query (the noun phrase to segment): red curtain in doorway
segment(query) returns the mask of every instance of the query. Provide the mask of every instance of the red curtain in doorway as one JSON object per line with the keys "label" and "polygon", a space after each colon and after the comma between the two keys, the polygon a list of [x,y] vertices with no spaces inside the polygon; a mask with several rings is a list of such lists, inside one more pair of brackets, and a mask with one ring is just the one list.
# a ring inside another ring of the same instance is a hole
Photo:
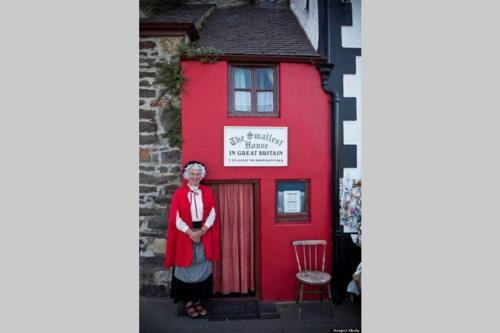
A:
{"label": "red curtain in doorway", "polygon": [[223,294],[234,293],[247,293],[255,290],[254,271],[254,212],[253,191],[252,184],[215,184],[210,186],[212,187],[219,208],[220,220],[220,260],[215,262],[213,269],[213,286],[214,292],[219,292]]}

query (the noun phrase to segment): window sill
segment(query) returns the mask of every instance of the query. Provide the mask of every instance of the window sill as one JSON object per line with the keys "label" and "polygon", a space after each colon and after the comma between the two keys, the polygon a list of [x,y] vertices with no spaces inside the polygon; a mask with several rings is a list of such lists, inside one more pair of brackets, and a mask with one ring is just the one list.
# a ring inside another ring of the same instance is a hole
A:
{"label": "window sill", "polygon": [[272,118],[279,118],[280,116],[280,115],[275,113],[271,113],[267,114],[263,112],[264,113],[250,113],[242,112],[240,113],[230,113],[229,112],[228,117],[253,117]]}
{"label": "window sill", "polygon": [[278,223],[310,223],[310,217],[306,215],[301,215],[297,216],[276,216],[275,218],[275,222]]}

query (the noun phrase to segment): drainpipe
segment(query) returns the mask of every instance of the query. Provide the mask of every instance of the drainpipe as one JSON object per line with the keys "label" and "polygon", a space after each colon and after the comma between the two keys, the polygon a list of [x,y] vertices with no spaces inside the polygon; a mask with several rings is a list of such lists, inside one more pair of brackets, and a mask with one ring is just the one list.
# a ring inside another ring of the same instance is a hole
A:
{"label": "drainpipe", "polygon": [[340,114],[339,105],[340,99],[339,94],[335,89],[333,83],[330,85],[330,75],[334,66],[333,62],[331,32],[332,16],[332,10],[333,4],[332,0],[322,1],[318,0],[318,24],[319,36],[318,43],[318,53],[327,59],[327,63],[317,65],[316,68],[320,72],[322,88],[330,96],[331,128],[331,161],[332,165],[331,182],[331,207],[332,211],[331,226],[331,236],[332,248],[331,265],[333,274],[331,284],[334,303],[338,304],[341,300],[341,292],[339,289],[335,272],[339,270],[339,239],[337,236],[342,233],[340,222],[340,203],[339,199],[340,193],[340,135]]}
{"label": "drainpipe", "polygon": [[[331,230],[330,238],[333,245],[332,248],[332,255],[331,259],[332,265],[332,272],[336,272],[336,264],[338,261],[337,254],[338,240],[336,236],[340,229],[339,221],[340,219],[340,211],[339,192],[340,186],[339,159],[340,155],[339,120],[339,93],[330,87],[329,78],[334,65],[330,63],[323,63],[321,64],[317,64],[316,67],[320,74],[322,87],[325,92],[329,94],[330,98],[330,109],[331,113],[330,122],[330,129],[331,135],[330,139],[331,145],[330,153],[331,157],[332,169],[330,183],[331,181],[331,207],[332,209]],[[335,303],[339,302],[340,294],[335,285],[332,285],[333,298]]]}

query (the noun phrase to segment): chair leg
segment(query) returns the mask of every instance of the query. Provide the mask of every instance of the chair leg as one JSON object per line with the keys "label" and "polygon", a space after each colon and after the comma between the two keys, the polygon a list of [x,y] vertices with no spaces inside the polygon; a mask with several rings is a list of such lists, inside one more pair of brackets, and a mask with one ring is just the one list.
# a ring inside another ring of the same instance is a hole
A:
{"label": "chair leg", "polygon": [[298,311],[298,318],[300,321],[301,317],[302,308],[303,294],[303,288],[304,286],[302,282],[301,282],[299,286],[299,294]]}
{"label": "chair leg", "polygon": [[333,306],[333,299],[332,299],[330,283],[327,284],[327,289],[329,301],[330,314],[333,316],[334,315]]}

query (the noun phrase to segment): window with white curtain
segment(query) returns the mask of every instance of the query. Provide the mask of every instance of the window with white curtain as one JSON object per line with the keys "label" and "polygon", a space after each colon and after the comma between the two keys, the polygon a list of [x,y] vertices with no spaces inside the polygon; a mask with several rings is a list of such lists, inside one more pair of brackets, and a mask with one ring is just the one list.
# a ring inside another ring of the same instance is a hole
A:
{"label": "window with white curtain", "polygon": [[273,65],[257,65],[253,66],[247,65],[230,65],[230,77],[229,90],[230,106],[229,111],[230,115],[247,116],[278,116],[277,95],[278,91],[277,84],[277,67]]}

